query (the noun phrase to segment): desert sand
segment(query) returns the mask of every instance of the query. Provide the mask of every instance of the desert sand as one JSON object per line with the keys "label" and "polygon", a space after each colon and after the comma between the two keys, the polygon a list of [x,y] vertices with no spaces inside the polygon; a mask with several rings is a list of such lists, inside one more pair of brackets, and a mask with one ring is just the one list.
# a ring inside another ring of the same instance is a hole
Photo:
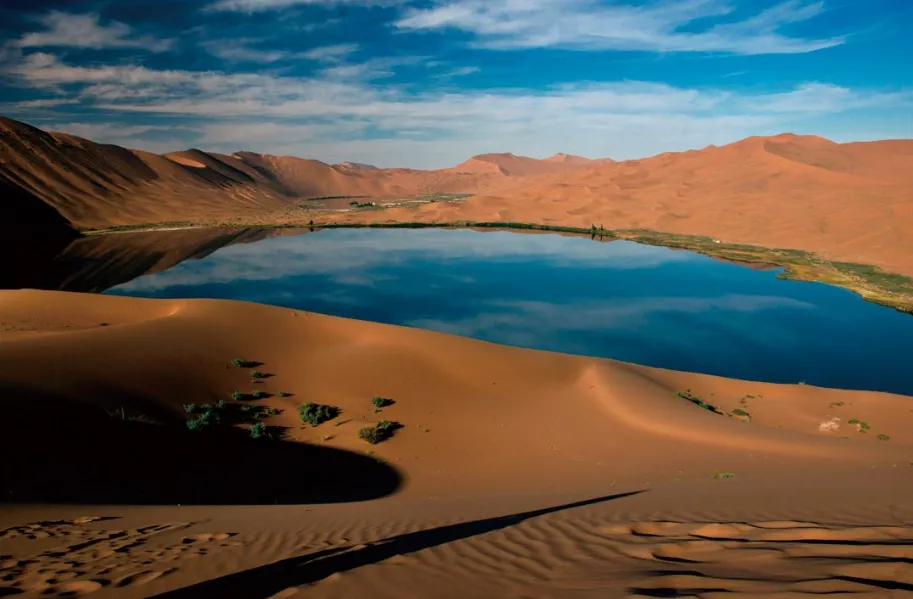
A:
{"label": "desert sand", "polygon": [[[508,347],[420,330],[354,321],[241,302],[202,300],[161,301],[46,291],[0,291],[0,493],[0,596],[182,597],[506,597],[529,598],[696,597],[909,596],[913,591],[913,397],[739,381]],[[446,170],[420,171],[239,152],[230,155],[193,150],[158,155],[94,142],[0,118],[0,192],[5,230],[0,251],[13,256],[11,285],[92,291],[276,231],[171,231],[166,244],[154,233],[133,233],[126,253],[115,235],[85,245],[78,230],[126,225],[265,224],[269,223],[506,221],[706,235],[728,242],[794,248],[913,275],[913,141],[838,144],[816,137],[785,135],[619,163],[560,154],[541,160],[508,154],[482,154]],[[403,207],[349,209],[349,199],[468,193],[465,199]],[[222,421],[204,432],[187,430],[187,406],[223,402]],[[317,427],[302,424],[296,409],[304,401],[336,406],[341,414]],[[357,433],[384,419],[402,424],[388,440],[370,446]],[[251,438],[253,412],[277,439]],[[230,363],[234,357],[254,361],[263,378]],[[390,397],[394,404],[374,411],[374,396]]]}
{"label": "desert sand", "polygon": [[[39,596],[90,593],[94,597],[512,597],[801,596],[831,592],[877,597],[903,596],[913,590],[909,548],[913,540],[913,405],[910,397],[738,381],[507,347],[427,331],[361,322],[248,303],[206,300],[164,301],[45,291],[0,291],[0,396],[3,402],[4,507],[0,514],[0,592]],[[229,422],[199,434],[186,430],[184,404],[257,403],[282,411],[264,422],[285,429],[282,442],[234,437]],[[295,407],[306,400],[339,407],[340,416],[315,428],[301,423]],[[404,425],[378,446],[360,440],[356,431],[383,418]],[[267,377],[253,384],[249,369],[230,365],[235,356],[255,361]],[[232,390],[269,393],[265,399],[234,401]],[[396,402],[374,413],[371,397],[387,396]],[[700,397],[718,411],[705,410],[677,393]]]}

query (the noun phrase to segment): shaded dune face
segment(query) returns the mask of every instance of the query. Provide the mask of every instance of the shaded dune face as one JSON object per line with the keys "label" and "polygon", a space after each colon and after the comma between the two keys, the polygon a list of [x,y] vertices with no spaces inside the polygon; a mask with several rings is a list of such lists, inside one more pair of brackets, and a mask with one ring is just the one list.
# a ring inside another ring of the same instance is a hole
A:
{"label": "shaded dune face", "polygon": [[[229,155],[194,149],[160,155],[93,142],[66,134],[50,133],[0,116],[0,155],[8,187],[48,205],[58,217],[76,227],[98,227],[178,221],[248,218],[297,206],[300,201],[316,197],[343,196],[414,195],[440,193],[473,193],[501,185],[509,173],[496,170],[475,175],[448,169],[426,171],[406,169],[382,169],[358,163],[331,165],[316,160],[242,152]],[[555,163],[523,157],[512,157],[522,168],[511,168],[513,174],[524,175],[576,168],[578,161]],[[14,221],[24,218],[16,213]]]}
{"label": "shaded dune face", "polygon": [[[610,480],[625,481],[675,477],[677,472],[772,472],[788,462],[792,467],[839,471],[906,460],[913,437],[913,417],[900,403],[906,399],[881,393],[841,392],[737,381],[506,347],[422,330],[361,322],[245,303],[205,300],[164,301],[51,292],[0,292],[0,320],[7,324],[0,356],[4,448],[30,457],[12,466],[7,497],[49,500],[148,502],[313,502],[364,499],[398,492],[410,497],[481,493],[543,493],[555,488],[594,489]],[[235,438],[231,425],[197,436],[184,428],[184,405],[230,400],[233,390],[266,392],[256,404],[280,412],[264,422],[283,431],[286,441],[270,444]],[[852,415],[874,423],[893,422],[891,444],[860,433],[850,442],[822,432],[818,425],[835,398],[854,405]],[[317,428],[302,426],[295,408],[307,400],[339,407],[342,416]],[[358,437],[357,431],[384,418],[404,424],[391,440],[372,448]],[[747,393],[761,393],[773,401],[757,400],[757,420],[748,424],[725,415]],[[723,414],[706,411],[675,395],[683,387],[719,398]],[[268,377],[254,384],[248,371],[228,364],[237,355],[257,360]],[[377,394],[397,399],[393,406],[374,413],[370,399]],[[119,409],[143,421],[130,423],[111,415]],[[80,473],[90,463],[95,474]]]}

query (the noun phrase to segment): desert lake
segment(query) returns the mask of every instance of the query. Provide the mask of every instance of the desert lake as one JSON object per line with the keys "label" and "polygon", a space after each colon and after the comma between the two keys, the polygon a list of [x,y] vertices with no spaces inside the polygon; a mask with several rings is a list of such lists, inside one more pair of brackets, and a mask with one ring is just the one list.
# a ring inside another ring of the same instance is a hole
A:
{"label": "desert lake", "polygon": [[[176,265],[134,278],[129,266],[156,260],[138,247],[125,259],[97,250],[93,258],[76,260],[82,277],[92,278],[94,264],[104,264],[105,280],[127,281],[94,290],[136,297],[236,299],[385,323],[436,330],[514,346],[617,359],[652,366],[752,380],[913,394],[913,374],[908,367],[913,351],[913,317],[867,302],[846,290],[822,284],[778,279],[779,270],[751,268],[688,252],[621,241],[600,243],[584,237],[499,231],[380,229],[336,229],[311,232],[278,230],[218,243],[203,243]],[[151,240],[179,232],[107,235],[129,245],[129,238]],[[84,243],[102,243],[89,237]]]}

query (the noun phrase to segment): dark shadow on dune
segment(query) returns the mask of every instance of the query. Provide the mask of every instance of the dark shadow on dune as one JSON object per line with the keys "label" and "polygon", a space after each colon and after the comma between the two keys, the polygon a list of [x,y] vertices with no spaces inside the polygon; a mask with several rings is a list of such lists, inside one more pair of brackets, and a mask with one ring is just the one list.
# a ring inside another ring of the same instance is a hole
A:
{"label": "dark shadow on dune", "polygon": [[360,549],[353,549],[346,547],[327,549],[303,556],[290,558],[155,596],[156,599],[185,599],[201,597],[218,597],[222,599],[254,599],[270,597],[287,588],[310,584],[326,578],[333,574],[380,562],[398,555],[404,555],[516,525],[526,520],[565,510],[597,504],[638,494],[644,491],[634,491],[575,502],[532,511],[457,524],[400,535],[372,543]]}
{"label": "dark shadow on dune", "polygon": [[[0,388],[0,456],[0,502],[29,502],[111,504],[279,504],[350,502],[379,498],[396,492],[402,484],[402,476],[395,468],[369,456],[311,444],[251,438],[248,433],[223,424],[214,430],[190,431],[183,425],[183,415],[132,412],[164,424],[124,421],[95,406],[80,405],[50,397],[19,396]],[[124,401],[136,410],[140,402]]]}

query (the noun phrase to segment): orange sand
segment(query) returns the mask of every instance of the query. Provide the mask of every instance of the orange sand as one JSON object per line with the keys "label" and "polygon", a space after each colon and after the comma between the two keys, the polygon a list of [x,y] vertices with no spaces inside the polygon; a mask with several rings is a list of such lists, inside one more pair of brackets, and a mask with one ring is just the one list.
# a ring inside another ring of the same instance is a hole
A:
{"label": "orange sand", "polygon": [[[0,448],[7,457],[4,493],[13,502],[0,515],[0,585],[34,593],[91,592],[94,597],[514,597],[718,596],[798,596],[811,593],[855,591],[877,597],[912,589],[907,546],[913,541],[913,408],[909,397],[738,381],[507,347],[420,330],[354,321],[247,303],[204,300],[163,301],[39,291],[0,291],[0,376],[4,414]],[[183,403],[210,403],[253,388],[293,394],[260,401],[284,411],[265,422],[287,428],[284,442],[271,443],[184,431]],[[340,418],[316,428],[300,426],[295,407],[306,400],[339,406]],[[381,418],[403,423],[392,439],[373,447],[358,439],[356,430]],[[686,388],[728,413],[739,407],[752,414],[750,423],[704,410],[675,395]],[[270,377],[253,386],[248,372],[228,365],[235,356],[259,361]],[[118,408],[160,424],[124,422],[106,413]],[[374,414],[369,399],[376,394],[396,399],[394,405]],[[853,417],[872,425],[865,434],[847,423]],[[81,507],[39,505],[47,501],[84,503]],[[713,479],[721,471],[735,474],[733,479]],[[186,507],[195,503],[227,504],[219,507]],[[119,518],[81,522],[83,516]]]}

